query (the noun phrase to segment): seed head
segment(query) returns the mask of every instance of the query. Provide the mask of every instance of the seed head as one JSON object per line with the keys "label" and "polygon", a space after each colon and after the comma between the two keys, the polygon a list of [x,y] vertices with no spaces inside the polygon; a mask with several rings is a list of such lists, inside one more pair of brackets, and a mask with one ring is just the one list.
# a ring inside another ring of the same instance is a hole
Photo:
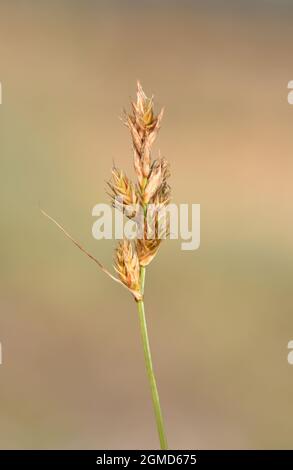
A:
{"label": "seed head", "polygon": [[[152,146],[159,131],[163,114],[163,108],[157,116],[154,112],[153,97],[148,98],[138,81],[137,86],[137,97],[136,102],[132,104],[132,114],[125,114],[125,122],[131,133],[134,155],[134,165],[138,184],[132,183],[122,170],[112,167],[112,178],[108,183],[113,206],[121,210],[136,223],[139,230],[136,241],[132,243],[128,240],[120,241],[115,251],[114,267],[119,276],[117,277],[107,270],[102,263],[89,252],[76,240],[54,219],[45,212],[41,212],[48,218],[84,253],[99,266],[102,271],[114,281],[122,286],[132,293],[136,301],[143,300],[140,284],[140,268],[148,265],[156,255],[162,240],[169,234],[169,223],[167,211],[163,210],[170,200],[171,196],[171,190],[167,181],[170,175],[168,162],[163,158],[152,161],[151,156]],[[149,220],[149,210],[152,204],[151,216]]]}
{"label": "seed head", "polygon": [[114,268],[118,274],[120,279],[125,286],[132,292],[136,300],[140,300],[142,297],[140,292],[139,279],[140,269],[138,255],[135,249],[129,240],[124,240],[119,242],[115,252],[115,263]]}

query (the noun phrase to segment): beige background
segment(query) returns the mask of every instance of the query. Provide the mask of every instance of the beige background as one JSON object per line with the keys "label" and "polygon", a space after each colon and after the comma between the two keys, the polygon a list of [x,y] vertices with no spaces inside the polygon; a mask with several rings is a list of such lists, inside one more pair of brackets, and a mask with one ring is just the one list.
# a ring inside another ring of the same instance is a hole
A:
{"label": "beige background", "polygon": [[98,202],[108,202],[104,190],[113,159],[133,175],[129,137],[118,117],[135,93],[135,81],[139,77],[148,93],[154,93],[159,106],[166,105],[166,115],[156,148],[171,161],[174,202],[201,203],[201,248],[194,252],[181,252],[179,242],[168,240],[147,273],[146,304],[151,342],[170,448],[292,448],[293,420],[293,367],[287,363],[287,342],[293,338],[292,295],[293,256],[292,245],[293,107],[287,103],[287,82],[293,79],[292,58],[292,29],[293,11],[288,2],[191,2],[153,1],[93,2],[18,2],[3,0],[0,7],[0,78],[3,88],[3,103],[0,107],[1,208],[0,331],[4,362],[0,367],[0,448],[154,448],[158,445],[142,354],[135,304],[125,291],[112,283],[39,213],[39,204],[59,220],[105,264],[111,267],[113,242],[93,240],[91,208]]}

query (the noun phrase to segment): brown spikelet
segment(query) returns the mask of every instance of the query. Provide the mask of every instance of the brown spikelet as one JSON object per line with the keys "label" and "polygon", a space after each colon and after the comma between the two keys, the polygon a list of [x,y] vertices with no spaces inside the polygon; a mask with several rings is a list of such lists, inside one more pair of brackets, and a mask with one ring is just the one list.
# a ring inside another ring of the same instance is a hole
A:
{"label": "brown spikelet", "polygon": [[162,173],[163,177],[163,181],[165,181],[169,178],[171,174],[170,169],[170,165],[168,161],[164,158],[164,157],[160,159],[161,163]]}
{"label": "brown spikelet", "polygon": [[134,116],[135,116],[137,124],[139,125],[142,130],[149,128],[153,126],[155,121],[153,109],[153,97],[149,98],[145,94],[139,81],[137,83],[137,99],[136,103],[133,103]]}
{"label": "brown spikelet", "polygon": [[167,213],[165,210],[165,205],[160,203],[155,205],[154,203],[148,207],[145,223],[143,237],[136,240],[136,248],[140,265],[145,267],[153,260],[157,253],[163,239],[166,239],[169,235],[169,218]]}
{"label": "brown spikelet", "polygon": [[144,177],[143,170],[140,158],[140,155],[134,147],[133,151],[134,153],[134,167],[140,187],[143,187],[144,181]]}
{"label": "brown spikelet", "polygon": [[154,113],[153,97],[148,98],[144,92],[139,81],[137,84],[137,99],[135,103],[133,101],[132,105],[133,115],[125,115],[125,124],[129,127],[132,138],[134,153],[134,165],[140,186],[143,187],[144,181],[149,177],[151,168],[151,149],[158,133],[163,115],[163,108],[156,117]]}
{"label": "brown spikelet", "polygon": [[113,166],[112,171],[112,177],[108,184],[111,191],[110,195],[112,200],[112,205],[117,208],[121,210],[130,218],[134,216],[136,212],[136,206],[138,203],[138,197],[135,186],[130,180],[124,173],[123,171]]}
{"label": "brown spikelet", "polygon": [[147,216],[145,226],[144,239],[150,239],[159,240],[166,239],[169,235],[169,214],[165,209],[165,205],[161,204],[153,204],[148,206]]}
{"label": "brown spikelet", "polygon": [[126,117],[127,121],[127,124],[131,132],[134,148],[139,152],[141,151],[142,143],[143,142],[138,130],[137,129],[134,122],[134,118],[130,116],[128,116]]}
{"label": "brown spikelet", "polygon": [[165,158],[161,158],[161,173],[162,177],[161,184],[158,189],[152,197],[151,197],[149,202],[152,204],[160,205],[161,206],[165,206],[169,204],[171,199],[171,188],[167,181],[170,176],[170,168],[169,164]]}
{"label": "brown spikelet", "polygon": [[163,240],[159,239],[138,239],[136,242],[136,248],[139,261],[140,265],[144,267],[146,266],[153,260],[157,253],[161,242]]}
{"label": "brown spikelet", "polygon": [[160,162],[156,159],[153,163],[146,187],[144,191],[143,201],[147,204],[155,193],[157,192],[160,187],[162,183],[162,168]]}
{"label": "brown spikelet", "polygon": [[154,204],[157,206],[162,207],[166,206],[170,203],[171,199],[171,189],[168,183],[164,182],[156,193],[150,200],[149,204]]}
{"label": "brown spikelet", "polygon": [[167,182],[170,175],[169,163],[167,162],[165,158],[160,158],[162,159],[155,160],[152,165],[150,174],[144,191],[144,195],[143,199],[144,203],[149,203],[156,194],[160,193],[160,198],[165,199],[165,203],[168,203],[170,199],[170,187]]}
{"label": "brown spikelet", "polygon": [[134,296],[139,301],[142,297],[140,291],[139,281],[140,269],[139,261],[137,253],[135,248],[129,240],[124,240],[118,243],[115,253],[115,263],[114,268],[118,274],[120,279],[126,287],[132,291]]}

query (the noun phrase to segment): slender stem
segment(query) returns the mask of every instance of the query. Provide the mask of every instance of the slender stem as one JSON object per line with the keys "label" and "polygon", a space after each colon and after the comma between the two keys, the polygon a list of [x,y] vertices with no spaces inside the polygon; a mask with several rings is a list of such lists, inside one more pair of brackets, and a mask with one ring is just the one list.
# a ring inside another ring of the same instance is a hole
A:
{"label": "slender stem", "polygon": [[144,295],[145,279],[146,272],[146,268],[142,266],[140,268],[140,290],[142,295]]}
{"label": "slender stem", "polygon": [[[138,306],[138,310],[140,325],[141,334],[143,345],[145,361],[147,372],[148,378],[150,385],[154,410],[158,433],[159,434],[160,446],[162,450],[166,450],[168,447],[165,433],[163,420],[159,397],[156,381],[154,373],[149,342],[148,335],[145,313],[144,306],[144,300],[137,301]],[[145,272],[145,268],[141,267],[140,279],[141,289],[142,294],[144,292]]]}

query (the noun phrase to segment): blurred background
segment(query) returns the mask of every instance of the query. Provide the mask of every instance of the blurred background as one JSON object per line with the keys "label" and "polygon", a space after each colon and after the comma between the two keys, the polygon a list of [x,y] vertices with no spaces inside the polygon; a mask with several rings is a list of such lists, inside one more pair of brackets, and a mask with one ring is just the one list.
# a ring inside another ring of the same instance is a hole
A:
{"label": "blurred background", "polygon": [[201,203],[201,245],[198,251],[181,251],[179,241],[167,241],[147,271],[146,308],[152,350],[170,447],[174,449],[292,448],[293,420],[293,367],[287,363],[288,341],[293,339],[292,294],[293,264],[292,235],[293,107],[287,103],[288,81],[293,80],[292,57],[292,2],[278,1],[63,1],[0,1],[0,79],[3,91],[0,119],[0,203],[1,207],[0,328],[3,362],[0,367],[1,449],[139,449],[158,448],[158,443],[140,339],[136,306],[127,292],[110,281],[39,212],[41,205],[107,266],[111,266],[114,241],[95,241],[91,234],[93,205],[109,201],[104,191],[113,160],[133,176],[131,147],[128,133],[118,117],[135,95],[136,79],[140,79],[148,95],[154,93],[157,107],[165,106],[165,119],[155,148],[171,162],[174,203]]}

